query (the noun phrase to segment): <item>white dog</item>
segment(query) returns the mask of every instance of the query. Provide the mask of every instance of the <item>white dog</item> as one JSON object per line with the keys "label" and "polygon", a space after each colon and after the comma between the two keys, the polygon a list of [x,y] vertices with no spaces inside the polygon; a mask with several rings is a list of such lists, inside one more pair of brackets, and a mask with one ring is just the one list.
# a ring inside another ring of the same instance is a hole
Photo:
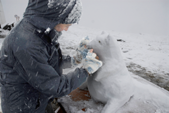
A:
{"label": "white dog", "polygon": [[102,33],[103,34],[99,36],[93,40],[92,40],[88,46],[89,48],[93,48],[94,52],[99,56],[99,61],[100,59],[103,63],[103,65],[98,71],[88,78],[87,82],[89,91],[93,99],[97,101],[100,101],[106,104],[102,112],[105,113],[116,113],[116,111],[124,105],[133,95],[133,86],[132,78],[128,72],[128,71],[123,60],[122,55],[121,55],[119,46],[117,44],[115,39],[114,39],[109,35]]}
{"label": "white dog", "polygon": [[118,45],[116,40],[111,36],[104,33],[101,34],[101,35],[97,37],[88,44],[88,48],[93,48],[94,52],[99,56],[99,60],[103,61],[103,65],[98,71],[88,78],[87,82],[88,88],[92,98],[97,101],[99,101],[106,104],[105,105],[103,109],[102,113],[142,113],[169,113],[169,93],[156,86],[145,80],[140,78],[141,77],[136,77],[130,76],[130,75],[125,65],[124,61],[122,57],[121,51]]}

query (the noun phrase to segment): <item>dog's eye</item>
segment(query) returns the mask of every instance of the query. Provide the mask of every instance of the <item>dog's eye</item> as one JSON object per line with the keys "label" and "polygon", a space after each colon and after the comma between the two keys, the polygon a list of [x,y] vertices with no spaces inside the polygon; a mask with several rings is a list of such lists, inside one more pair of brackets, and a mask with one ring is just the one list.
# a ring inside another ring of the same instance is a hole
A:
{"label": "dog's eye", "polygon": [[100,43],[101,45],[101,41],[97,41]]}

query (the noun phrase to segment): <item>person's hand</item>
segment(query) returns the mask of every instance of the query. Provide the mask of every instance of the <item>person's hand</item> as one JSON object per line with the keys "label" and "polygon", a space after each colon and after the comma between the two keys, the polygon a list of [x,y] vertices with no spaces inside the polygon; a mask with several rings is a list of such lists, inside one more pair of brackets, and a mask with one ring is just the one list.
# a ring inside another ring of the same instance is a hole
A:
{"label": "person's hand", "polygon": [[87,49],[87,44],[89,43],[89,39],[88,36],[84,38],[83,38],[80,43],[78,47],[79,52],[80,51],[84,51],[82,50]]}
{"label": "person's hand", "polygon": [[95,58],[97,57],[98,58],[96,54],[94,52],[93,54],[93,49],[89,52],[88,52],[83,64],[83,68],[85,68],[88,73],[91,74],[92,74],[98,70],[102,65],[102,61],[101,61]]}
{"label": "person's hand", "polygon": [[76,50],[77,53],[76,54],[72,59],[72,63],[75,65],[76,65],[82,62],[83,59],[85,59],[88,52],[87,43],[88,45],[89,39],[88,37],[84,38],[83,38],[80,43],[77,49]]}

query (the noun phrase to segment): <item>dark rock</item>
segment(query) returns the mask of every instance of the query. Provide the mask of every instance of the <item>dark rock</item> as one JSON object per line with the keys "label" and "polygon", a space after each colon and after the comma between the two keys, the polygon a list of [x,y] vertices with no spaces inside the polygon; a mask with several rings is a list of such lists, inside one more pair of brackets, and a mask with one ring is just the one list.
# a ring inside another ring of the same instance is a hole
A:
{"label": "dark rock", "polygon": [[9,31],[14,27],[14,23],[10,24],[6,24],[3,28],[5,30],[9,30]]}
{"label": "dark rock", "polygon": [[117,41],[124,42],[125,42],[125,41],[121,39],[117,39]]}

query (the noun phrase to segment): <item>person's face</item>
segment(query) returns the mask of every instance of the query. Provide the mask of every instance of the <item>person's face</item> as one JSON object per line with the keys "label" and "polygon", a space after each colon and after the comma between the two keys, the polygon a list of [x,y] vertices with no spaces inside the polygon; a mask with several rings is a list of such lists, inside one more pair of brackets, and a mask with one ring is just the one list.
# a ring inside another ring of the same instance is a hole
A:
{"label": "person's face", "polygon": [[62,30],[66,31],[68,30],[68,28],[72,25],[70,24],[59,24],[55,26],[55,30],[59,32],[64,31]]}

